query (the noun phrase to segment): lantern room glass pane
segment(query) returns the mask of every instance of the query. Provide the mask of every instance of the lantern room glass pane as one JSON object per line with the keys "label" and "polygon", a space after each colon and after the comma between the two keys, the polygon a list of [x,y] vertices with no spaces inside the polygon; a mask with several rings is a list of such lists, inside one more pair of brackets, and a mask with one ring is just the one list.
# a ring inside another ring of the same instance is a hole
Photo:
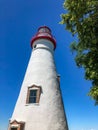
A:
{"label": "lantern room glass pane", "polygon": [[44,32],[49,33],[50,33],[50,30],[47,28],[42,28],[38,31],[42,33]]}

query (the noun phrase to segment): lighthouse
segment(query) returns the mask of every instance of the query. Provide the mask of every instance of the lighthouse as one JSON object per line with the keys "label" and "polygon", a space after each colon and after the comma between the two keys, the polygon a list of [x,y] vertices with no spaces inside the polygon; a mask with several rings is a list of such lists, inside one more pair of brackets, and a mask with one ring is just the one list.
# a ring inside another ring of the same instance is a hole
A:
{"label": "lighthouse", "polygon": [[56,42],[53,36],[52,35],[50,28],[46,26],[41,26],[33,37],[31,41],[32,52],[31,55],[29,62],[24,78],[21,88],[20,93],[15,106],[12,116],[9,122],[8,130],[68,130],[68,128],[66,116],[64,109],[61,92],[60,91],[60,78],[56,71],[56,67],[54,61],[54,52],[56,48]]}

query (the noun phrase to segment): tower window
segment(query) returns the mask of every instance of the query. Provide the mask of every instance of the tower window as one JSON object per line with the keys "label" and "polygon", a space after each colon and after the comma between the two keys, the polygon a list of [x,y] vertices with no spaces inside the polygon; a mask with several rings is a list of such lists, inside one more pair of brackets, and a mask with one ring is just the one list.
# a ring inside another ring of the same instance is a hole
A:
{"label": "tower window", "polygon": [[29,104],[35,103],[39,103],[41,91],[41,87],[39,86],[34,85],[30,87],[28,87],[27,96],[26,103]]}
{"label": "tower window", "polygon": [[57,79],[60,84],[60,75],[57,75]]}
{"label": "tower window", "polygon": [[37,90],[30,90],[29,101],[29,103],[36,103],[37,95]]}
{"label": "tower window", "polygon": [[34,47],[34,49],[38,46],[35,44]]}
{"label": "tower window", "polygon": [[10,122],[8,130],[24,130],[24,128],[25,122],[21,121],[19,121],[19,122],[15,120]]}

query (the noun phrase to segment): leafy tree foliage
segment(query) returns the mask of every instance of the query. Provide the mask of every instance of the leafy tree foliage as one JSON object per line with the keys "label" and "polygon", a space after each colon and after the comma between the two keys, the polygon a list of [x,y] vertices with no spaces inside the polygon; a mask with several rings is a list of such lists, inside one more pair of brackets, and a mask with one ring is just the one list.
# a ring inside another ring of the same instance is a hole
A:
{"label": "leafy tree foliage", "polygon": [[76,55],[75,59],[77,66],[82,67],[85,69],[85,79],[89,80],[92,82],[92,86],[88,94],[90,96],[94,99],[96,104],[98,104],[98,0],[65,0],[63,6],[65,7],[63,8],[67,10],[67,13],[63,14],[62,15],[62,19],[61,23],[64,24],[65,24],[67,30],[68,30],[72,33],[73,37],[75,35],[77,35],[78,39],[78,42],[73,42],[71,45],[72,50],[76,51]]}

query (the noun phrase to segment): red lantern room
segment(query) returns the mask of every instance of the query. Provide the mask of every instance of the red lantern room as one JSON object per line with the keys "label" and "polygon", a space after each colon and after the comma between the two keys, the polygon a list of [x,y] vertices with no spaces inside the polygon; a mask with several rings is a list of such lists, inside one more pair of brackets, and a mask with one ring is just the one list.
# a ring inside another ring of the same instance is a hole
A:
{"label": "red lantern room", "polygon": [[55,50],[56,46],[56,42],[53,36],[52,36],[50,28],[46,26],[43,26],[39,27],[37,34],[32,38],[31,43],[31,48],[35,40],[41,39],[45,39],[49,40],[53,43],[54,47]]}

